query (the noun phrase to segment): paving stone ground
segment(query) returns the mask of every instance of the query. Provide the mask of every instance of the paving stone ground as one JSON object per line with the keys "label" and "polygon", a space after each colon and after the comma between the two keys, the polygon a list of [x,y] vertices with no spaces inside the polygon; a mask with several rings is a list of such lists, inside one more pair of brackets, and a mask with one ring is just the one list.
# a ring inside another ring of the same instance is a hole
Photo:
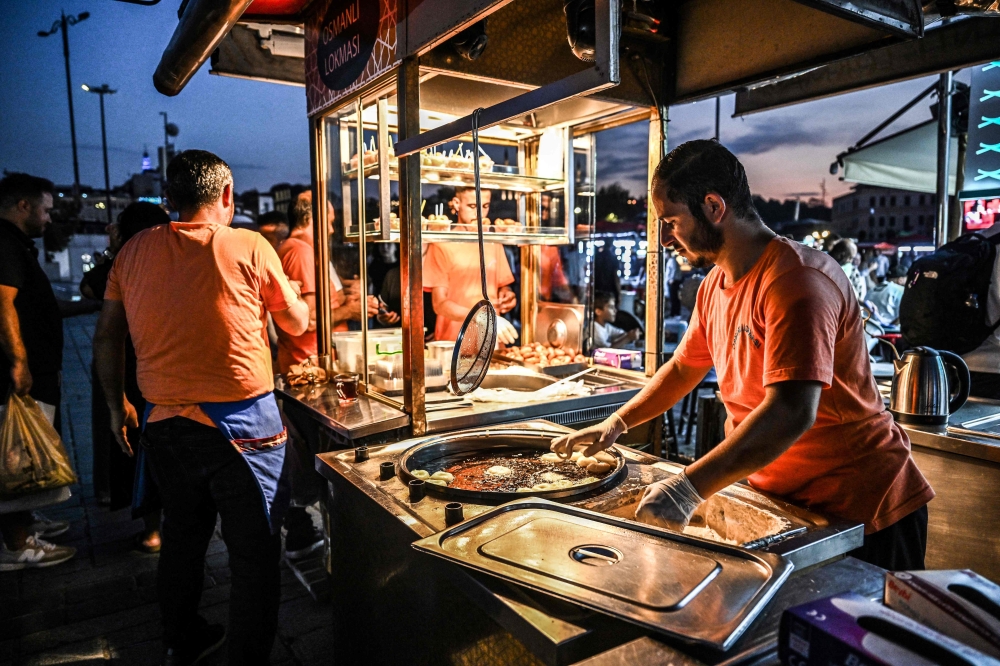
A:
{"label": "paving stone ground", "polygon": [[[0,573],[0,665],[40,666],[44,664],[159,664],[161,632],[155,586],[157,555],[147,555],[133,549],[133,538],[141,529],[141,521],[132,521],[127,510],[112,512],[96,503],[92,484],[93,462],[91,435],[91,341],[97,315],[66,320],[62,414],[64,441],[80,479],[69,501],[45,511],[48,517],[71,521],[71,531],[52,541],[79,549],[74,560],[47,569]],[[282,563],[282,594],[278,633],[270,658],[274,665],[330,664],[329,604],[314,601],[286,566]],[[227,623],[230,583],[226,546],[216,534],[209,546],[201,611],[210,622]],[[213,665],[226,663],[222,651],[206,663]]]}

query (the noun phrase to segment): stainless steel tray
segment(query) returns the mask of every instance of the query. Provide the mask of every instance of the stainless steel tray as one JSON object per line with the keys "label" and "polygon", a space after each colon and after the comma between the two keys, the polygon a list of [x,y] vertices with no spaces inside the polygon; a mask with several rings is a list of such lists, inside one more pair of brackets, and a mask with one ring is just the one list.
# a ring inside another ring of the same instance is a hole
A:
{"label": "stainless steel tray", "polygon": [[792,571],[793,565],[778,555],[745,550],[537,498],[531,498],[507,503],[439,533],[415,542],[412,547],[447,560],[674,637],[726,650],[738,639]]}

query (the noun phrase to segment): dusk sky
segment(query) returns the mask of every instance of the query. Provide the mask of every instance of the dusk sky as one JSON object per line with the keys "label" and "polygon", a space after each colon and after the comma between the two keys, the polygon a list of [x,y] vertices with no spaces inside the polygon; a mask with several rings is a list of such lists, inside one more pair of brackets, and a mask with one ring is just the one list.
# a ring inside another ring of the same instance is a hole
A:
{"label": "dusk sky", "polygon": [[[72,182],[72,164],[61,39],[59,33],[43,39],[36,35],[57,20],[61,8],[73,14],[89,10],[91,18],[69,29],[81,179],[84,184],[103,186],[98,96],[81,91],[80,84],[108,84],[119,92],[106,98],[111,184],[121,183],[140,168],[143,149],[147,146],[155,164],[156,148],[163,142],[162,110],[179,126],[178,147],[208,149],[222,156],[234,169],[237,190],[266,189],[278,182],[310,182],[304,88],[210,76],[206,63],[180,95],[169,99],[154,90],[151,77],[177,22],[178,0],[166,0],[150,8],[107,0],[68,0],[64,2],[0,0],[5,29],[0,51],[0,169],[31,172],[67,185]],[[736,119],[731,118],[734,96],[723,98],[721,138],[745,163],[753,192],[775,198],[817,191],[825,177],[828,196],[836,196],[849,187],[827,171],[836,154],[848,147],[929,84],[931,79],[922,79]],[[598,177],[601,184],[618,181],[636,193],[644,191],[646,127],[641,125],[614,130],[599,139]],[[670,147],[689,139],[710,137],[714,129],[714,100],[671,108]],[[899,130],[930,117],[927,100],[909,112],[887,131]]]}

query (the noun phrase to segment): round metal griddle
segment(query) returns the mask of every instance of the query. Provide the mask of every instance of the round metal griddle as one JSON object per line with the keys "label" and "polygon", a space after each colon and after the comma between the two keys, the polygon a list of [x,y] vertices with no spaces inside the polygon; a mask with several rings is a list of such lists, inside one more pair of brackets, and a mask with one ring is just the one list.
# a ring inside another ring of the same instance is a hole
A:
{"label": "round metal griddle", "polygon": [[[411,470],[423,470],[434,473],[472,456],[491,455],[503,455],[521,452],[548,451],[552,439],[565,433],[556,431],[522,430],[485,430],[475,431],[437,437],[416,446],[407,451],[398,463],[398,475],[405,484],[417,477],[411,475]],[[516,492],[506,491],[474,491],[426,483],[426,492],[432,495],[457,501],[497,503],[530,497],[543,497],[549,499],[573,497],[611,488],[628,475],[624,456],[613,447],[606,451],[616,458],[616,466],[596,482],[556,490]]]}

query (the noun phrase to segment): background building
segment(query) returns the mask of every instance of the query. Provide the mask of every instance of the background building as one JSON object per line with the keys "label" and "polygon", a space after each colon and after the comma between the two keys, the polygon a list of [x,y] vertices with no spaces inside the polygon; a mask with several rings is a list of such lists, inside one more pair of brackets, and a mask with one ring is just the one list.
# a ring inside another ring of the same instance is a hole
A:
{"label": "background building", "polygon": [[905,242],[932,241],[936,216],[936,195],[891,188],[857,185],[852,191],[833,200],[832,229],[841,236],[855,238],[862,243],[875,243],[884,241],[892,243]]}

